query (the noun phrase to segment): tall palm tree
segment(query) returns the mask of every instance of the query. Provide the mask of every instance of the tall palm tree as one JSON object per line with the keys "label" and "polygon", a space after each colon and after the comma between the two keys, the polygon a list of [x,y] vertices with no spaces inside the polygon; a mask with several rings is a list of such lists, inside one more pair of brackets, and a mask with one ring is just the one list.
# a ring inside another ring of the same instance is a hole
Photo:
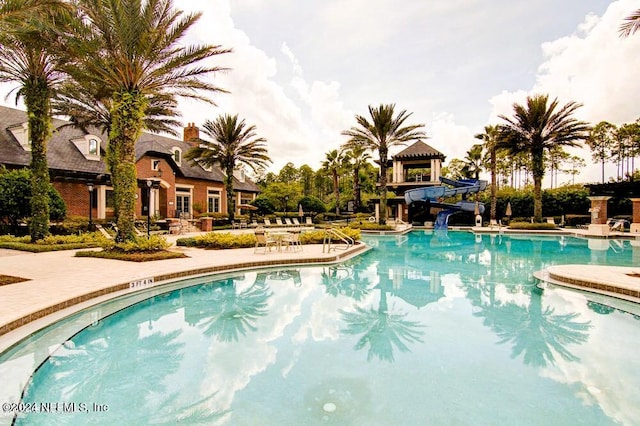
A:
{"label": "tall palm tree", "polygon": [[490,211],[490,219],[496,220],[497,190],[497,150],[496,148],[499,134],[497,126],[493,125],[484,127],[484,133],[476,134],[474,137],[483,141],[489,156],[491,180]]}
{"label": "tall palm tree", "polygon": [[49,235],[49,193],[50,183],[47,159],[47,142],[51,135],[52,118],[51,101],[57,86],[62,80],[60,69],[60,58],[56,56],[54,47],[56,37],[51,24],[56,19],[60,21],[63,17],[63,8],[52,8],[55,4],[49,4],[50,8],[44,9],[29,1],[6,1],[0,8],[0,82],[17,83],[16,102],[20,97],[24,100],[28,117],[27,123],[31,154],[31,186],[32,196],[30,201],[31,213],[29,228],[32,243]]}
{"label": "tall palm tree", "polygon": [[530,157],[532,162],[531,170],[534,183],[534,220],[542,222],[542,208],[541,185],[545,170],[544,161],[544,153],[555,146],[579,146],[579,142],[587,139],[590,128],[587,123],[578,120],[572,117],[573,113],[582,105],[572,102],[558,108],[558,103],[556,98],[549,104],[547,95],[528,96],[526,105],[513,104],[514,112],[514,117],[499,116],[507,123],[500,125],[500,140],[497,148],[503,148],[514,154],[525,151]]}
{"label": "tall palm tree", "polygon": [[640,8],[625,18],[625,22],[620,26],[619,31],[621,37],[627,37],[631,35],[640,29]]}
{"label": "tall palm tree", "polygon": [[475,179],[479,179],[479,174],[483,167],[482,161],[484,156],[482,154],[483,148],[482,144],[474,144],[471,148],[466,154],[464,160],[466,169],[470,176]]}
{"label": "tall palm tree", "polygon": [[359,211],[362,205],[361,198],[361,186],[360,171],[371,157],[364,146],[353,146],[346,151],[346,159],[349,163],[352,169],[353,177],[354,210]]}
{"label": "tall palm tree", "polygon": [[336,201],[335,213],[338,215],[340,214],[340,203],[339,196],[340,198],[339,185],[339,172],[343,165],[344,159],[343,151],[336,150],[332,150],[326,153],[326,157],[322,164],[324,169],[330,172],[332,177],[334,193]]}
{"label": "tall palm tree", "polygon": [[369,105],[370,122],[365,116],[355,115],[357,125],[341,133],[350,138],[347,142],[347,147],[360,145],[369,150],[378,152],[380,169],[379,181],[380,201],[380,223],[385,225],[387,214],[387,170],[388,152],[390,147],[425,138],[426,134],[421,129],[425,124],[405,125],[405,121],[412,115],[405,110],[401,110],[396,116],[395,111],[395,104],[381,104],[377,108]]}
{"label": "tall palm tree", "polygon": [[225,173],[224,183],[227,196],[227,209],[230,220],[234,219],[235,206],[234,195],[233,172],[239,166],[246,166],[255,171],[262,167],[266,167],[271,160],[267,154],[266,139],[256,136],[256,129],[254,125],[248,126],[244,119],[239,120],[238,115],[232,115],[225,114],[218,116],[214,121],[208,120],[203,125],[203,132],[214,140],[210,142],[201,140],[200,146],[193,148],[186,153],[185,159],[197,162],[206,167],[219,165]]}
{"label": "tall palm tree", "polygon": [[176,97],[185,97],[214,103],[206,94],[225,91],[202,78],[222,69],[211,65],[203,65],[202,61],[230,51],[217,45],[184,45],[182,41],[187,32],[200,18],[200,13],[184,15],[182,11],[173,8],[173,0],[122,0],[117,2],[106,0],[75,0],[78,13],[77,29],[69,36],[68,53],[72,58],[65,69],[79,86],[91,88],[95,98],[108,108],[110,117],[109,141],[106,160],[111,174],[118,229],[118,239],[134,240],[134,221],[135,195],[137,191],[135,160],[135,144],[145,127],[151,106],[161,98],[167,111],[176,111]]}

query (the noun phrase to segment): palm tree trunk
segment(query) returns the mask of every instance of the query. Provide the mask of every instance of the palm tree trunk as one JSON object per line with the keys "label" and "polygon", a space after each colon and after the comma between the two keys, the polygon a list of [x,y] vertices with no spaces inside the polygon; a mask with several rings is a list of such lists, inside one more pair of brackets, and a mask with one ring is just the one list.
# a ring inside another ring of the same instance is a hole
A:
{"label": "palm tree trunk", "polygon": [[359,169],[356,167],[354,171],[353,179],[354,203],[354,208],[356,212],[360,211],[361,205],[361,193],[360,186]]}
{"label": "palm tree trunk", "polygon": [[340,215],[339,198],[339,182],[338,173],[336,169],[335,168],[332,172],[333,177],[334,193],[336,201],[336,206],[335,211],[336,215]]}
{"label": "palm tree trunk", "polygon": [[380,211],[379,224],[383,225],[386,224],[387,212],[387,158],[388,150],[385,148],[379,148],[380,164],[380,175],[379,179],[380,187]]}
{"label": "palm tree trunk", "polygon": [[543,156],[541,152],[537,153],[532,153],[532,162],[531,171],[533,176],[534,186],[534,221],[538,222],[542,222],[542,200],[541,193],[542,181],[544,174]]}
{"label": "palm tree trunk", "polygon": [[37,78],[26,82],[24,89],[24,99],[28,114],[28,130],[31,143],[31,186],[32,194],[30,203],[31,207],[31,219],[29,226],[31,241],[34,242],[43,238],[49,234],[49,194],[50,180],[47,161],[47,140],[50,135],[51,124],[50,93],[48,83],[45,78]]}
{"label": "palm tree trunk", "polygon": [[225,186],[225,190],[227,194],[227,211],[230,221],[233,221],[235,218],[235,194],[233,184],[233,168],[227,168],[225,172],[226,172],[226,176],[224,182]]}
{"label": "palm tree trunk", "polygon": [[490,214],[490,218],[494,221],[496,218],[497,192],[496,166],[496,153],[495,142],[491,142],[492,144],[490,150],[490,158],[491,180],[491,191]]}
{"label": "palm tree trunk", "polygon": [[147,103],[144,97],[137,92],[130,92],[123,90],[113,94],[113,105],[111,110],[112,122],[109,138],[109,149],[107,162],[111,173],[118,231],[117,241],[130,241],[135,240],[134,224],[135,208],[135,197],[137,193],[137,176],[135,164],[135,145],[142,132],[145,112]]}

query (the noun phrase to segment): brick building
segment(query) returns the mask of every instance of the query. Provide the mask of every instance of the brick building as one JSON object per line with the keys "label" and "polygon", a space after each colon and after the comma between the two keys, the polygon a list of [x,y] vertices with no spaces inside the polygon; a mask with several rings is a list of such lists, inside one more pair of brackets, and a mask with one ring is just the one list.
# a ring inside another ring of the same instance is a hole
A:
{"label": "brick building", "polygon": [[[162,218],[197,215],[201,213],[227,211],[226,192],[223,185],[224,173],[219,167],[206,168],[183,159],[184,154],[195,144],[191,140],[199,136],[199,130],[192,122],[184,128],[183,141],[154,134],[143,133],[136,144],[136,165],[139,189],[136,204],[136,215],[147,216],[147,206],[150,206],[151,214]],[[96,129],[90,129],[86,132],[71,126],[66,121],[54,119],[54,132],[48,143],[47,157],[52,185],[59,191],[67,206],[67,216],[89,216],[90,201],[93,219],[106,219],[113,216],[112,188],[104,159],[108,136]],[[27,130],[27,117],[24,111],[0,106],[0,165],[11,168],[29,167],[31,156]],[[259,187],[242,173],[234,173],[234,187],[236,194],[236,205],[250,203],[259,193]]]}

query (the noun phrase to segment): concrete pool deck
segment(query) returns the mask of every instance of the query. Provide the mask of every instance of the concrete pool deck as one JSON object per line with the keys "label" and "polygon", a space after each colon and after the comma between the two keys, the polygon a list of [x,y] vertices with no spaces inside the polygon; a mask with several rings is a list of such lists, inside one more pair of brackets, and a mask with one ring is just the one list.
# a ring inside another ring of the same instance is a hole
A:
{"label": "concrete pool deck", "polygon": [[[302,251],[276,251],[256,254],[254,248],[221,250],[210,250],[172,246],[171,249],[185,253],[189,257],[139,263],[87,257],[75,257],[75,250],[39,253],[32,253],[0,249],[0,270],[3,275],[23,278],[27,281],[0,286],[0,337],[36,320],[71,307],[90,304],[128,292],[149,288],[173,280],[207,274],[259,267],[292,264],[300,265],[339,262],[370,249],[364,244],[358,244],[346,250],[336,250],[324,254],[323,245],[304,245]],[[170,243],[174,243],[178,236],[167,236]]]}

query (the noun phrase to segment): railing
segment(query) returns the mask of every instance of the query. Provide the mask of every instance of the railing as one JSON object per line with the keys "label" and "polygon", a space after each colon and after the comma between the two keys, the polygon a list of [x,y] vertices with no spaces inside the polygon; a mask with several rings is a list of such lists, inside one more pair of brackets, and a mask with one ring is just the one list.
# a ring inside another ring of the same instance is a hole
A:
{"label": "railing", "polygon": [[[326,252],[328,253],[332,250],[346,250],[355,244],[355,241],[350,237],[341,231],[335,228],[327,228],[324,233],[323,240],[323,253]],[[333,244],[331,243],[335,240],[337,240],[346,245],[345,246]]]}

